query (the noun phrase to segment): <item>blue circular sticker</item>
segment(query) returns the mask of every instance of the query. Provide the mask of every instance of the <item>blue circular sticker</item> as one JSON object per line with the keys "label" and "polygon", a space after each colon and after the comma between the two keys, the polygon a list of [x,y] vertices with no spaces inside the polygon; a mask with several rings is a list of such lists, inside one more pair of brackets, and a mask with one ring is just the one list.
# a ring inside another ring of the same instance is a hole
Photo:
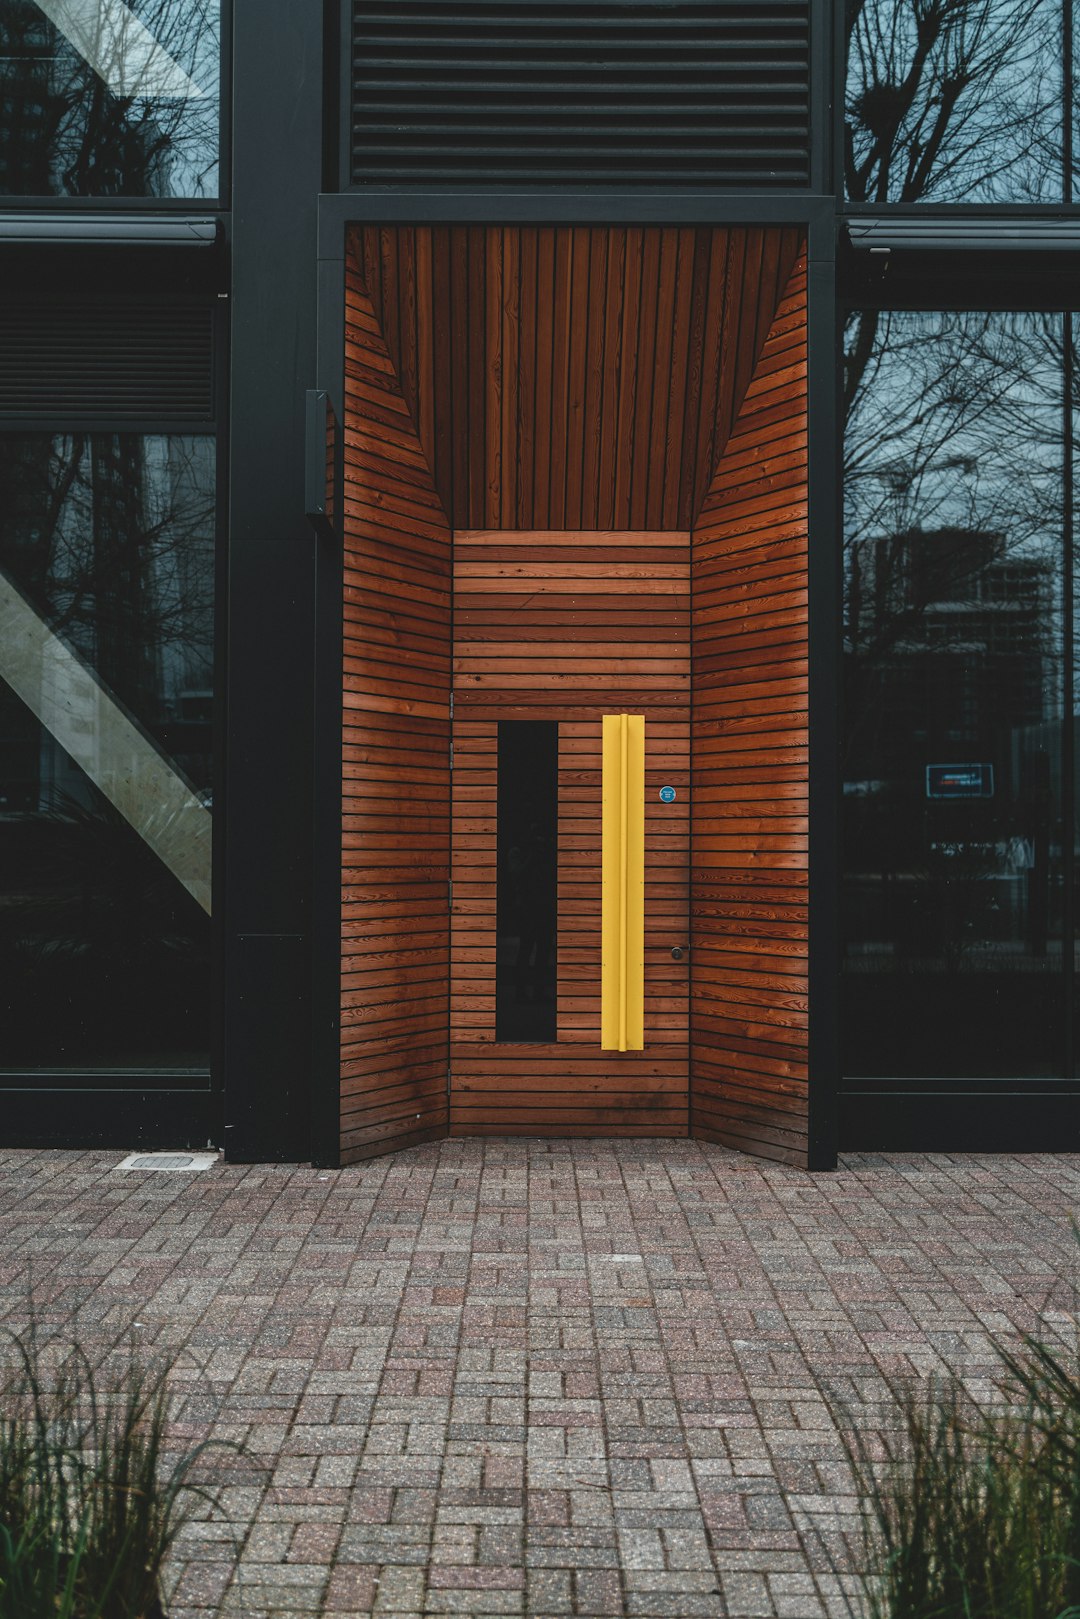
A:
{"label": "blue circular sticker", "polygon": [[666,785],[661,788],[659,794],[660,800],[665,803],[672,803],[676,798],[676,790],[672,786]]}

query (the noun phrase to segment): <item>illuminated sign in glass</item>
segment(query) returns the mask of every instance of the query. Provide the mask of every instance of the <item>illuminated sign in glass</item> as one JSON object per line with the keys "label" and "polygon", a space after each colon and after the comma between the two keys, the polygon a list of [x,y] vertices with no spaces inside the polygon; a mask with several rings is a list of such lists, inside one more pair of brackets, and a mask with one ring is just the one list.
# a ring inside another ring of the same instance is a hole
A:
{"label": "illuminated sign in glass", "polygon": [[926,793],[928,798],[955,799],[990,798],[994,793],[994,780],[993,765],[988,763],[967,763],[950,765],[940,764],[926,766]]}

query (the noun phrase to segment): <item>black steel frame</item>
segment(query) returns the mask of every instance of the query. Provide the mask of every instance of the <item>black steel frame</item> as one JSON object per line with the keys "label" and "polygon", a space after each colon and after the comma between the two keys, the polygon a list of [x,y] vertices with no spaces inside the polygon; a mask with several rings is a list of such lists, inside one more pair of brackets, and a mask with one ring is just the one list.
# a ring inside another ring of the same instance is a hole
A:
{"label": "black steel frame", "polygon": [[311,1159],[311,973],[315,579],[315,547],[304,513],[304,401],[316,371],[316,204],[323,168],[324,0],[233,0],[233,51],[242,68],[233,84],[232,295],[234,307],[230,433],[225,830],[226,894],[224,923],[226,1112],[224,1148],[234,1162]]}
{"label": "black steel frame", "polygon": [[808,650],[809,672],[809,1020],[809,1167],[814,1170],[835,1168],[838,1143],[836,1101],[839,1066],[839,935],[836,899],[839,864],[839,832],[837,786],[839,767],[840,631],[839,619],[842,516],[840,461],[837,451],[840,396],[836,310],[836,233],[832,213],[810,226],[808,260],[808,481],[809,485]]}
{"label": "black steel frame", "polygon": [[[342,603],[342,558],[339,534],[315,539],[316,557],[315,603],[313,839],[312,1056],[311,1139],[312,1161],[321,1166],[337,1167],[340,1155],[340,991],[341,987],[342,679],[343,626]],[[340,428],[344,432],[345,308],[345,230],[340,230],[328,247],[323,235],[320,206],[318,276],[317,385],[327,391]],[[343,458],[338,455],[335,509],[343,518]]]}
{"label": "black steel frame", "polygon": [[[807,232],[809,249],[810,493],[811,532],[823,538],[812,548],[810,573],[811,727],[815,739],[811,767],[810,932],[819,943],[811,959],[810,1154],[812,1168],[832,1168],[836,1154],[835,1100],[839,972],[835,908],[837,873],[835,788],[838,693],[839,488],[835,436],[838,377],[835,349],[835,200],[828,187],[836,158],[830,96],[835,77],[837,34],[832,0],[811,0],[810,51],[811,105],[810,188],[754,194],[721,189],[671,192],[645,187],[349,187],[352,7],[342,0],[337,31],[338,70],[327,75],[337,95],[338,150],[325,167],[335,189],[319,198],[319,321],[317,385],[326,390],[343,423],[344,267],[347,228],[355,223],[395,224],[564,224],[797,225]],[[334,545],[320,541],[316,582],[313,944],[312,1149],[316,1162],[333,1166],[338,1160],[338,1025],[340,996],[341,668],[340,557]]]}
{"label": "black steel frame", "polygon": [[350,224],[508,224],[613,225],[666,224],[687,226],[736,224],[810,227],[811,222],[828,220],[831,231],[834,218],[834,198],[810,192],[738,193],[715,190],[665,190],[645,188],[582,188],[572,191],[549,187],[485,188],[455,187],[396,189],[371,186],[345,193],[325,194],[319,198],[320,255],[335,251],[339,233]]}

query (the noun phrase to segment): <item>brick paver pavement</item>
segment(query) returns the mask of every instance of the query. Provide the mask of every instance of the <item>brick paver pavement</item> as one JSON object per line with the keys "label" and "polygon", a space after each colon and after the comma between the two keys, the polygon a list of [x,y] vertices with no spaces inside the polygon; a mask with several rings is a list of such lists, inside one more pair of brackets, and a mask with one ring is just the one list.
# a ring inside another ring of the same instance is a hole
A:
{"label": "brick paver pavement", "polygon": [[336,1173],[302,1167],[216,1167],[202,1174],[119,1172],[120,1153],[9,1152],[0,1156],[0,1293],[9,1322],[25,1320],[30,1290],[45,1328],[76,1329],[96,1354],[132,1340],[182,1355],[173,1374],[180,1434],[243,1440],[249,1457],[216,1461],[228,1472],[219,1507],[186,1532],[172,1576],[170,1619],[227,1615],[768,1616],[809,1619],[846,1612],[836,1572],[854,1505],[827,1394],[869,1427],[881,1420],[882,1376],[954,1367],[977,1388],[994,1366],[987,1333],[1012,1334],[1070,1309],[1075,1250],[1068,1219],[1080,1201],[1080,1157],[850,1157],[836,1174],[812,1176],[690,1142],[455,1140]]}

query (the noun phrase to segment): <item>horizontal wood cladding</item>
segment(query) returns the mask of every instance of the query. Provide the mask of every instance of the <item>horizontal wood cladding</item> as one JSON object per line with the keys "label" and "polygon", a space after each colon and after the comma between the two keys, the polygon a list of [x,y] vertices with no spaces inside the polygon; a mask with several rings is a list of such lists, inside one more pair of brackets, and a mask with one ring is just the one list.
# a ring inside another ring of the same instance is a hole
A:
{"label": "horizontal wood cladding", "polygon": [[351,175],[353,183],[583,184],[641,182],[767,189],[808,184],[809,122],[808,0],[440,0],[353,0]]}
{"label": "horizontal wood cladding", "polygon": [[693,954],[691,1106],[694,1135],[783,1161],[805,1165],[807,1150],[807,924],[808,772],[806,266],[800,254],[773,320],[693,533],[693,749],[692,882]]}
{"label": "horizontal wood cladding", "polygon": [[[682,1135],[687,1131],[787,1162],[806,1162],[807,984],[806,299],[801,241],[794,230],[364,228],[353,233],[347,308],[343,766],[342,1157],[347,1161],[446,1133]],[[495,1042],[497,723],[514,718],[559,722],[558,1041],[547,1046]],[[622,1054],[600,1051],[601,717],[606,711],[646,714],[646,1050]],[[451,682],[455,696],[455,771],[449,772]],[[692,963],[670,958],[692,929]],[[448,913],[452,826],[454,906]]]}
{"label": "horizontal wood cladding", "polygon": [[[688,919],[689,657],[690,643],[689,536],[684,532],[462,532],[455,534],[453,984],[451,1008],[451,1133],[686,1135],[688,964],[671,960],[671,947],[686,943]],[[497,724],[515,718],[559,721],[559,800],[557,1044],[495,1044]],[[646,1049],[622,1054],[600,1051],[601,720],[604,712],[636,711],[646,715]],[[670,807],[658,801],[660,786],[675,785],[679,797]]]}
{"label": "horizontal wood cladding", "polygon": [[346,1163],[446,1134],[449,941],[448,902],[450,814],[449,746],[451,535],[358,267],[347,266],[344,578],[341,1092],[341,1158]]}
{"label": "horizontal wood cladding", "polygon": [[795,229],[445,227],[364,227],[356,232],[365,282],[445,512],[455,528],[506,530],[688,530],[701,506],[732,428],[800,243]]}

